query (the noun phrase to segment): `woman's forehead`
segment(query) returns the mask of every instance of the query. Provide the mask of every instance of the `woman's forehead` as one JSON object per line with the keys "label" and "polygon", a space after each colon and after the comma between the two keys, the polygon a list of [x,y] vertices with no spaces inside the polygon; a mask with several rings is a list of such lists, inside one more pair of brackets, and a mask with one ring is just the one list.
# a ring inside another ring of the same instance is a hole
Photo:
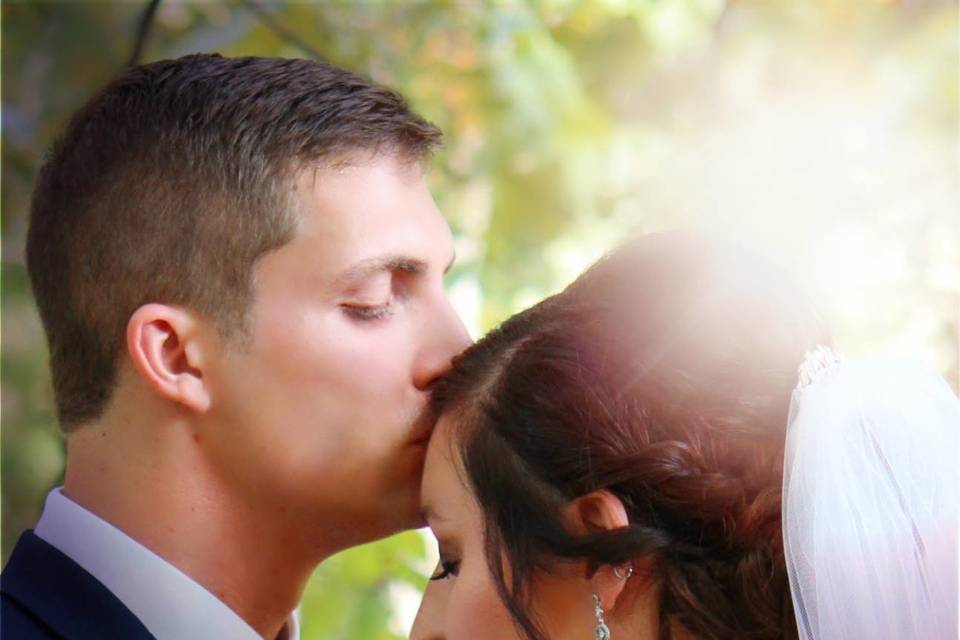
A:
{"label": "woman's forehead", "polygon": [[421,506],[425,519],[430,523],[458,519],[464,516],[474,503],[474,499],[464,481],[455,441],[455,430],[452,423],[454,416],[447,414],[439,419],[430,440],[426,455],[421,490]]}

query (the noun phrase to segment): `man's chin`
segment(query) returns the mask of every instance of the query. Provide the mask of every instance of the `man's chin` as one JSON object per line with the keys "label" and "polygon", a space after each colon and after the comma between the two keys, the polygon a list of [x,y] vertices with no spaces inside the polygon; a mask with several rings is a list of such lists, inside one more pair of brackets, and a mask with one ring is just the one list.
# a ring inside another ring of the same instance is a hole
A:
{"label": "man's chin", "polygon": [[419,497],[420,493],[418,485],[411,495],[400,502],[397,510],[393,512],[393,529],[392,533],[421,528],[426,526],[426,521],[421,509]]}
{"label": "man's chin", "polygon": [[415,485],[410,487],[410,492],[402,497],[398,496],[397,507],[393,512],[393,533],[408,530],[421,528],[426,526],[426,521],[421,508],[420,499],[420,491],[419,474],[418,479]]}
{"label": "man's chin", "polygon": [[376,542],[389,538],[397,534],[423,527],[426,524],[420,516],[404,520],[396,519],[390,522],[385,521],[377,524],[384,525],[365,529],[359,529],[355,530],[356,535],[351,538],[342,548],[345,549]]}
{"label": "man's chin", "polygon": [[419,491],[419,485],[403,492],[395,492],[389,501],[382,502],[375,513],[368,514],[366,526],[360,525],[357,531],[364,531],[364,539],[359,541],[355,544],[361,544],[382,539],[404,531],[421,528],[427,525],[420,508]]}
{"label": "man's chin", "polygon": [[340,548],[347,548],[379,540],[403,531],[420,528],[426,525],[420,504],[420,492],[425,446],[419,447],[408,446],[394,454],[393,460],[394,464],[376,479],[368,477],[352,485],[347,479],[342,479],[335,506],[327,503],[325,507],[326,513],[315,512],[315,520],[320,529],[330,529],[332,522],[340,522],[336,529]]}

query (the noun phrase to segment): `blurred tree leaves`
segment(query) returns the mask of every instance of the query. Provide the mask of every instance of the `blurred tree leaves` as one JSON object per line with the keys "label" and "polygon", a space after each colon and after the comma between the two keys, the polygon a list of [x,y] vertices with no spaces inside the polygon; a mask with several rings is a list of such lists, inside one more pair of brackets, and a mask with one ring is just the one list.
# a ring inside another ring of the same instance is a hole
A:
{"label": "blurred tree leaves", "polygon": [[304,640],[368,638],[372,640],[387,640],[395,636],[397,623],[391,624],[391,588],[403,583],[416,590],[422,590],[426,581],[422,571],[427,551],[423,537],[415,532],[408,532],[379,543],[347,551],[325,562],[309,585],[302,601],[302,636]]}
{"label": "blurred tree leaves", "polygon": [[[321,56],[397,88],[445,133],[447,143],[430,178],[434,191],[457,236],[458,265],[450,276],[450,291],[476,333],[561,286],[629,231],[681,226],[726,230],[759,240],[808,271],[823,260],[819,252],[832,236],[847,247],[833,222],[848,209],[858,236],[904,240],[896,248],[908,268],[892,280],[860,286],[865,310],[883,301],[886,318],[839,314],[838,336],[856,349],[903,343],[930,350],[937,365],[957,384],[960,280],[956,179],[947,178],[956,134],[958,83],[955,3],[821,0],[546,0],[504,3],[458,2],[178,2],[162,1],[145,50],[144,61],[214,50],[230,55]],[[30,189],[44,152],[69,114],[126,63],[144,3],[39,1],[2,4],[3,269],[2,274],[2,546],[4,559],[20,531],[33,524],[45,492],[62,474],[63,444],[54,423],[43,340],[21,263]],[[385,639],[403,636],[401,590],[422,588],[430,555],[420,534],[409,533],[336,556],[319,568],[305,595],[302,610],[304,638]],[[805,156],[804,119],[816,112],[818,83],[835,71],[846,85],[868,82],[860,112],[825,111],[825,119],[849,118],[839,132],[852,135],[854,153]],[[815,177],[763,190],[768,171],[771,184],[784,175]],[[893,134],[910,136],[906,144],[884,145]],[[870,250],[851,269],[867,272]],[[880,153],[868,144],[873,136],[883,140]],[[799,84],[812,69],[813,85]],[[888,152],[888,165],[872,164]],[[845,159],[834,170],[830,157]],[[773,136],[772,152],[762,145]]]}

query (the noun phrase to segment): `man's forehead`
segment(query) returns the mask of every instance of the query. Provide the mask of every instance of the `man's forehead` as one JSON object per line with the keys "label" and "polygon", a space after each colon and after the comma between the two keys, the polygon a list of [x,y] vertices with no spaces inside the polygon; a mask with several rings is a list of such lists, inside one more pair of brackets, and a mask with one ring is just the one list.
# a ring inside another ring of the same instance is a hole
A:
{"label": "man's forehead", "polygon": [[360,169],[375,166],[388,167],[395,176],[404,180],[415,181],[424,178],[424,167],[421,162],[401,154],[378,150],[353,149],[341,152],[301,164],[293,173],[294,188],[316,188],[324,180]]}
{"label": "man's forehead", "polygon": [[298,215],[297,232],[291,244],[300,245],[299,254],[310,254],[308,259],[333,280],[356,280],[381,271],[431,272],[438,273],[448,268],[453,252],[453,239],[447,222],[437,208],[417,168],[416,181],[409,181],[403,161],[386,156],[378,156],[372,160],[337,170],[329,167],[318,167],[302,173],[294,197],[294,205]]}

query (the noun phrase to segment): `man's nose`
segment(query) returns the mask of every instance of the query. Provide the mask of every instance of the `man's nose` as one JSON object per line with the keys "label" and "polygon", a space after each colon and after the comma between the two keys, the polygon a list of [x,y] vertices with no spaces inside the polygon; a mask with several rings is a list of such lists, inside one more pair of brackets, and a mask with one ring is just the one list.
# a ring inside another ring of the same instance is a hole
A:
{"label": "man's nose", "polygon": [[444,295],[436,308],[432,316],[426,319],[424,329],[424,346],[419,355],[414,382],[417,388],[426,391],[441,377],[449,371],[452,358],[468,347],[472,341],[461,319]]}

